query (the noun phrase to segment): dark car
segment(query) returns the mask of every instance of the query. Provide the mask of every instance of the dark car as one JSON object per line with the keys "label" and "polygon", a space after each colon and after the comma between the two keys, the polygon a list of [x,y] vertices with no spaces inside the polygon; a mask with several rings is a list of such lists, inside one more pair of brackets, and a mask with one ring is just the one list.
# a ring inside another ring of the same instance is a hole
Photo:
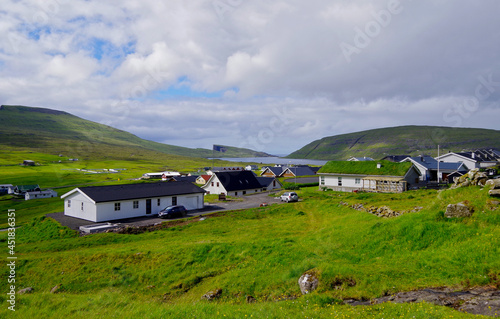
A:
{"label": "dark car", "polygon": [[169,206],[165,208],[158,213],[158,217],[163,218],[177,218],[184,217],[187,215],[187,211],[185,207],[181,205],[177,205],[173,206]]}

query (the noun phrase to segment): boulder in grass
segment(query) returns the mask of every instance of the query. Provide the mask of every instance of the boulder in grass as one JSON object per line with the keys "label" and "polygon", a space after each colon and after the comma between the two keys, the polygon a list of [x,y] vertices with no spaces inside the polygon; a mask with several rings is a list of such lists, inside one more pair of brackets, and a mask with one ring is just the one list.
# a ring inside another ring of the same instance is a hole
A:
{"label": "boulder in grass", "polygon": [[464,203],[459,203],[457,204],[450,204],[448,205],[445,213],[445,217],[450,218],[465,217],[469,217],[473,215],[474,209]]}
{"label": "boulder in grass", "polygon": [[202,299],[211,300],[213,300],[219,298],[222,294],[222,289],[219,288],[208,292],[202,296]]}
{"label": "boulder in grass", "polygon": [[34,289],[33,287],[28,287],[26,288],[21,289],[16,293],[19,294],[24,294],[31,293],[35,290]]}
{"label": "boulder in grass", "polygon": [[319,282],[318,278],[314,272],[306,272],[299,278],[298,283],[302,294],[307,294],[317,289]]}

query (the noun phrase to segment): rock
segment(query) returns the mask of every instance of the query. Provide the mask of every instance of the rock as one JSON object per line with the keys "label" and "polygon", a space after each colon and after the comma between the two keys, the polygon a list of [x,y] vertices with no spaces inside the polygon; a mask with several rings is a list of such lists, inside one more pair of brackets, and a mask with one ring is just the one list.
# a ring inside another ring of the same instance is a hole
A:
{"label": "rock", "polygon": [[211,300],[218,299],[222,294],[222,289],[219,288],[208,292],[202,296],[202,299]]}
{"label": "rock", "polygon": [[57,285],[51,289],[50,293],[59,293],[62,287],[62,284],[59,284]]}
{"label": "rock", "polygon": [[469,217],[473,214],[474,210],[472,207],[470,207],[463,203],[459,203],[457,204],[450,204],[448,205],[445,213],[445,217],[449,218],[460,217]]}
{"label": "rock", "polygon": [[254,303],[258,301],[254,298],[255,297],[248,295],[250,296],[246,296],[246,302],[249,303]]}
{"label": "rock", "polygon": [[489,195],[493,197],[500,197],[500,189],[494,189],[489,191]]}
{"label": "rock", "polygon": [[307,294],[317,289],[319,282],[318,278],[316,277],[315,273],[311,272],[306,272],[299,278],[298,283],[302,294]]}
{"label": "rock", "polygon": [[487,181],[485,185],[488,186],[493,186],[492,189],[500,189],[500,179],[491,179]]}
{"label": "rock", "polygon": [[20,289],[17,293],[17,294],[21,294],[32,293],[34,290],[34,288],[30,287],[26,287],[28,288]]}

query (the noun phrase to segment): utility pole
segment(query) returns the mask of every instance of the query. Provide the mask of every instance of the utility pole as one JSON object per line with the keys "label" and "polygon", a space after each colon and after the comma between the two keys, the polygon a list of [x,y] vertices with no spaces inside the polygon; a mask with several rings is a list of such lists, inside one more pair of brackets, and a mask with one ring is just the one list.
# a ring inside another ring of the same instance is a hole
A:
{"label": "utility pole", "polygon": [[440,163],[439,159],[440,153],[440,145],[438,145],[438,150],[437,165],[437,181],[439,185],[440,177],[440,168],[439,163]]}

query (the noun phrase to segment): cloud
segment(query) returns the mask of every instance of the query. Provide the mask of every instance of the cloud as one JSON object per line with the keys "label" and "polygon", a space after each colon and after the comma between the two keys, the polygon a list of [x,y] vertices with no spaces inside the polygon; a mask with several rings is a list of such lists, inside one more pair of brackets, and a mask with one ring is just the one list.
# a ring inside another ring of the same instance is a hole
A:
{"label": "cloud", "polygon": [[[496,58],[500,48],[500,21],[496,18],[500,3],[493,0],[484,0],[480,7],[466,0],[437,2],[401,0],[352,1],[300,0],[254,1],[181,1],[128,0],[115,2],[52,0],[34,3],[10,0],[0,12],[0,30],[5,36],[0,39],[0,98],[4,104],[22,104],[55,108],[130,131],[142,137],[173,144],[209,148],[212,143],[257,147],[270,152],[291,152],[316,138],[384,126],[418,124],[499,128],[492,114],[498,114],[500,93],[500,61]],[[490,94],[478,97],[477,87],[489,83],[481,92]],[[467,109],[465,102],[475,98],[478,102]],[[279,121],[279,116],[286,116],[286,121]]]}

